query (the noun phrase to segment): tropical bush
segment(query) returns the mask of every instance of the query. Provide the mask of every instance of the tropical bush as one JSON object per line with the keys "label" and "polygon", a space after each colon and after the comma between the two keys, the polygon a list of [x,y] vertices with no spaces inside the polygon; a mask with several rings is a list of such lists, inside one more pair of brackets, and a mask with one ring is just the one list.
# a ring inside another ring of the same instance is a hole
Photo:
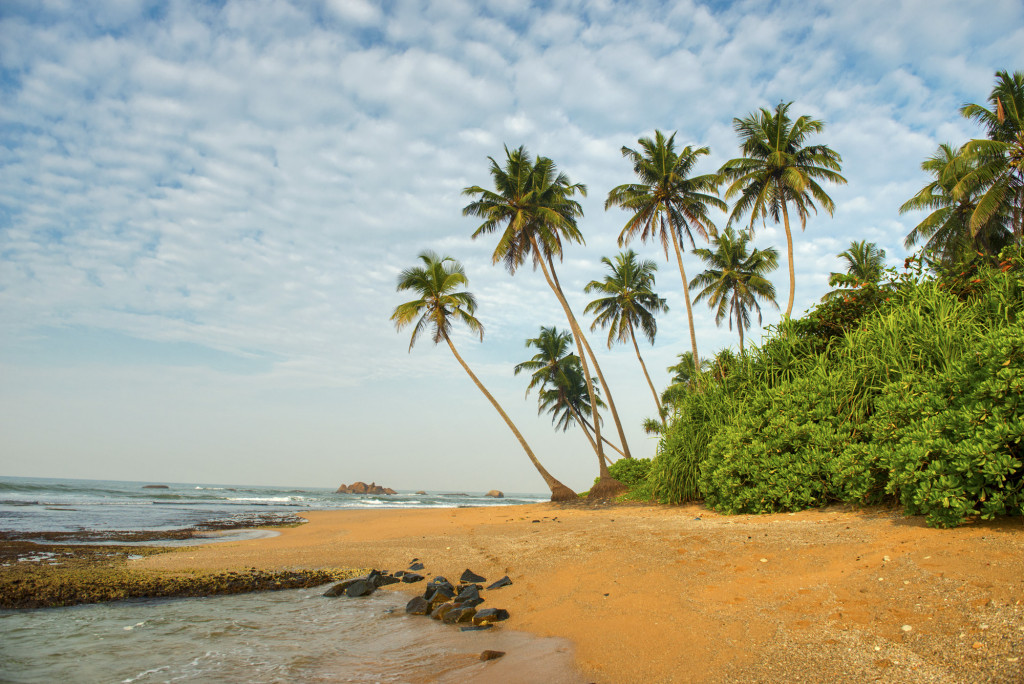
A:
{"label": "tropical bush", "polygon": [[649,476],[653,493],[665,503],[703,498],[715,509],[730,513],[796,510],[837,502],[867,504],[889,501],[902,505],[906,513],[925,515],[929,525],[946,527],[960,524],[968,517],[1024,513],[1024,471],[1021,441],[1024,431],[1024,265],[1019,248],[1011,248],[996,263],[982,258],[937,276],[926,276],[917,269],[824,303],[803,318],[774,327],[764,344],[739,357],[727,356],[699,387],[678,386],[667,393],[674,416],[663,436]]}

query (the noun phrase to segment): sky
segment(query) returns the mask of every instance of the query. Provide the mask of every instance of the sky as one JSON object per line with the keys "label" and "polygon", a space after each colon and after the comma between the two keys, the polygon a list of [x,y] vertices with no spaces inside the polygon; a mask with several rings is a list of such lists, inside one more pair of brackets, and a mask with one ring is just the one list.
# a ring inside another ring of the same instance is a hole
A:
{"label": "sky", "polygon": [[[447,350],[424,338],[409,352],[409,331],[396,332],[389,318],[395,306],[413,297],[395,291],[396,276],[427,248],[462,261],[486,332],[483,342],[461,329],[453,338],[463,357],[510,414],[545,466],[572,489],[586,490],[597,473],[596,456],[579,430],[556,433],[512,367],[533,355],[523,344],[543,326],[568,326],[541,274],[525,266],[513,276],[491,262],[494,237],[470,238],[480,221],[462,215],[465,186],[490,184],[488,157],[503,158],[503,144],[549,157],[588,192],[579,226],[587,242],[567,247],[558,275],[583,326],[584,285],[606,274],[600,258],[614,256],[627,213],[603,208],[609,189],[635,179],[620,150],[659,130],[712,150],[696,170],[708,174],[739,152],[732,119],[782,102],[827,124],[815,141],[838,151],[848,185],[827,188],[837,207],[795,230],[796,315],[817,302],[851,240],[875,241],[896,267],[908,253],[902,240],[922,215],[899,215],[899,206],[930,181],[919,166],[943,141],[959,144],[982,133],[957,113],[964,102],[985,102],[997,70],[1023,69],[1024,6],[1017,0],[971,3],[960,0],[735,2],[329,0],[165,1],[0,0],[0,475],[332,487],[362,479],[398,489],[546,491],[515,439]],[[600,329],[591,335],[635,456],[652,457],[658,443],[640,429],[655,407],[631,347],[608,348]],[[676,355],[689,349],[681,278],[658,245],[635,242],[629,246],[660,264],[656,289],[669,302],[654,345],[640,343],[656,385],[666,387]],[[738,344],[738,336],[700,303],[694,310],[701,355]],[[783,307],[788,293],[783,230],[758,223],[754,246],[779,248],[783,266],[772,275]],[[684,260],[690,278],[705,267],[689,253]],[[779,322],[779,310],[764,308],[764,326]]]}

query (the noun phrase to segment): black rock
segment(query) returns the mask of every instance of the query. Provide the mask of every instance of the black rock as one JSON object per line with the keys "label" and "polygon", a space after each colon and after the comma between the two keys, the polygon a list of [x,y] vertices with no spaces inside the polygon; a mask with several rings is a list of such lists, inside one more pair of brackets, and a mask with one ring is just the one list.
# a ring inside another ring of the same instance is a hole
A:
{"label": "black rock", "polygon": [[493,590],[507,586],[509,586],[513,584],[509,577],[507,575],[502,578],[488,586],[486,590]]}
{"label": "black rock", "polygon": [[472,584],[468,585],[463,585],[459,587],[457,594],[458,600],[462,601],[464,599],[470,599],[479,597],[480,585]]}
{"label": "black rock", "polygon": [[478,625],[483,623],[507,620],[509,618],[509,614],[507,610],[498,608],[488,608],[477,612],[473,619],[474,624]]}
{"label": "black rock", "polygon": [[374,570],[367,576],[367,580],[372,582],[375,586],[377,588],[397,583],[401,581],[398,577],[391,575],[386,572],[382,572]]}
{"label": "black rock", "polygon": [[460,628],[460,632],[477,631],[482,631],[493,628],[493,624],[487,623],[476,625],[478,624],[464,626]]}
{"label": "black rock", "polygon": [[454,603],[445,603],[438,606],[431,611],[430,617],[437,620],[442,620],[447,613],[455,608]]}
{"label": "black rock", "polygon": [[411,565],[410,565],[409,569],[410,571],[414,571],[423,570],[425,566],[422,563],[416,562]]}
{"label": "black rock", "polygon": [[430,611],[430,605],[422,596],[416,596],[407,603],[406,609],[406,613],[413,615],[427,615]]}
{"label": "black rock", "polygon": [[400,577],[399,578],[405,574],[406,574],[405,571],[400,570],[393,573],[393,576],[398,577]]}
{"label": "black rock", "polygon": [[484,650],[480,655],[479,659],[482,661],[487,661],[503,657],[506,653],[502,651],[490,650]]}
{"label": "black rock", "polygon": [[430,584],[451,584],[445,577],[441,576],[435,576],[430,580]]}
{"label": "black rock", "polygon": [[471,583],[484,582],[487,580],[485,578],[474,573],[470,570],[466,569],[460,578],[460,582],[465,583]]}
{"label": "black rock", "polygon": [[345,594],[350,597],[359,597],[368,596],[376,591],[376,587],[373,582],[365,579],[359,579],[348,586],[345,590]]}
{"label": "black rock", "polygon": [[336,584],[327,590],[323,595],[326,597],[338,597],[344,595],[347,588],[352,584],[358,581],[362,581],[363,578],[351,578]]}
{"label": "black rock", "polygon": [[459,605],[474,607],[479,605],[484,602],[484,599],[478,596],[472,598],[459,598],[454,602]]}
{"label": "black rock", "polygon": [[413,583],[425,580],[424,576],[420,575],[416,573],[406,573],[402,576],[401,581],[405,583]]}
{"label": "black rock", "polygon": [[475,608],[468,606],[462,606],[456,605],[443,616],[442,621],[447,624],[466,623],[470,623],[476,612]]}
{"label": "black rock", "polygon": [[432,588],[428,587],[428,592],[425,596],[425,599],[433,606],[450,601],[455,598],[455,592],[451,590],[449,586],[440,585]]}

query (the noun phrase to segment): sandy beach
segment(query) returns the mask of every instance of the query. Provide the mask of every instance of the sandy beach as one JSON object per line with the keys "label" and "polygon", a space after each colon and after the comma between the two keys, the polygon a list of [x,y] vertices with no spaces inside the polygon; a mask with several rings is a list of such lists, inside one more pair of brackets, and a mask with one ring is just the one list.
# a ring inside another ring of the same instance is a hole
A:
{"label": "sandy beach", "polygon": [[[928,529],[922,520],[887,510],[855,511],[840,508],[767,516],[722,516],[699,507],[537,505],[481,508],[312,512],[306,525],[284,529],[275,537],[188,548],[135,561],[139,567],[162,570],[303,569],[354,567],[402,570],[419,557],[428,574],[457,578],[466,567],[492,580],[507,574],[515,584],[488,594],[488,605],[508,608],[512,617],[500,628],[568,639],[575,647],[575,662],[583,681],[610,683],[645,682],[793,682],[856,681],[915,682],[1024,682],[1024,521],[1020,518],[970,524],[954,530]],[[386,590],[421,593],[423,584],[401,584]]]}

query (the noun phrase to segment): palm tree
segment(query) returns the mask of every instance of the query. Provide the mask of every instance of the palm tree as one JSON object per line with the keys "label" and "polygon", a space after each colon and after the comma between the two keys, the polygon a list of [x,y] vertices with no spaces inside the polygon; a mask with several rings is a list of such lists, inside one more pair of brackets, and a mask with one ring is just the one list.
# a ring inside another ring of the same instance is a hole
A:
{"label": "palm tree", "polygon": [[[587,416],[593,416],[592,406],[579,357],[569,352],[573,344],[572,334],[568,331],[559,331],[554,327],[542,327],[538,337],[526,340],[527,348],[534,347],[538,352],[530,359],[514,366],[514,374],[518,376],[522,372],[531,372],[531,378],[526,393],[538,386],[538,414],[547,411],[552,414],[552,423],[566,431],[575,422],[580,424],[592,447],[597,451],[596,439],[589,434],[594,428],[587,420]],[[621,454],[620,450],[602,436],[600,440]],[[597,406],[604,409],[605,403],[597,396]]]}
{"label": "palm tree", "polygon": [[960,110],[962,115],[987,127],[988,140],[972,140],[964,146],[964,153],[973,163],[973,169],[955,186],[953,194],[958,197],[980,190],[982,191],[970,220],[972,234],[977,233],[1001,212],[1012,215],[1011,230],[1018,241],[1024,238],[1024,72],[1015,72],[1012,76],[1005,70],[996,73],[996,83],[988,99],[991,109],[979,104],[966,104]]}
{"label": "palm tree", "polygon": [[971,227],[983,188],[963,181],[975,175],[977,160],[965,153],[965,146],[957,149],[944,142],[935,153],[921,164],[921,168],[935,179],[899,208],[900,214],[923,210],[931,212],[905,237],[904,246],[908,249],[923,240],[925,249],[935,254],[939,262],[949,266],[976,252],[994,255],[1012,238],[1007,226],[1010,218],[1005,206],[977,227]]}
{"label": "palm tree", "polygon": [[653,346],[657,330],[655,314],[668,311],[666,300],[660,297],[652,290],[658,265],[651,260],[639,261],[636,253],[631,249],[617,256],[613,262],[605,256],[601,261],[612,271],[601,281],[593,280],[585,288],[586,293],[598,292],[608,296],[589,302],[583,312],[596,314],[591,331],[598,327],[609,328],[608,343],[609,350],[616,341],[624,343],[631,341],[645,377],[654,397],[659,418],[665,424],[665,416],[658,395],[639,350],[634,331],[639,328]]}
{"label": "palm tree", "polygon": [[[625,435],[610,392],[599,365],[567,301],[558,281],[553,258],[562,256],[562,241],[584,242],[575,220],[583,214],[580,204],[573,198],[576,194],[585,195],[585,186],[571,183],[565,173],[559,173],[553,161],[539,155],[534,161],[523,146],[511,151],[505,147],[506,157],[504,168],[490,157],[490,173],[496,190],[475,186],[466,187],[462,194],[477,198],[463,209],[463,214],[482,218],[483,222],[472,235],[474,239],[482,235],[500,231],[499,241],[492,258],[493,263],[502,262],[511,275],[530,257],[536,270],[538,266],[563,309],[574,337],[583,369],[591,404],[596,406],[596,398],[587,360],[588,354],[602,386],[625,453],[630,458]],[[610,476],[601,443],[598,439],[598,458],[601,483],[590,490],[593,497],[606,497],[623,490],[624,486]],[[600,435],[600,426],[595,423],[595,432]]]}
{"label": "palm tree", "polygon": [[716,230],[708,215],[710,207],[726,210],[727,206],[717,195],[720,179],[717,174],[691,176],[698,160],[711,152],[709,148],[688,146],[676,153],[673,134],[667,138],[656,129],[654,139],[639,138],[640,151],[622,147],[621,154],[632,162],[638,183],[620,185],[609,192],[604,208],[618,206],[634,213],[620,233],[618,243],[621,248],[638,235],[643,242],[659,238],[668,260],[670,241],[674,250],[683,285],[693,356],[699,359],[688,281],[682,259],[681,242],[685,236],[695,249],[693,231],[705,239]]}
{"label": "palm tree", "polygon": [[403,270],[398,276],[397,291],[412,291],[419,298],[396,306],[391,318],[398,331],[414,323],[409,349],[410,353],[419,334],[430,328],[433,343],[446,342],[458,362],[502,417],[551,491],[551,501],[575,500],[577,495],[554,477],[542,466],[518,429],[496,400],[484,386],[459,354],[450,338],[453,319],[459,321],[483,339],[483,326],[474,316],[476,301],[471,292],[459,290],[469,283],[461,263],[449,257],[441,257],[428,250],[418,255],[422,265]]}
{"label": "palm tree", "polygon": [[841,169],[841,156],[825,145],[804,145],[810,134],[823,132],[826,124],[803,115],[794,121],[787,115],[791,102],[778,104],[774,111],[764,108],[741,119],[733,119],[734,129],[740,137],[742,157],[727,161],[720,171],[731,183],[725,194],[726,200],[740,194],[729,217],[729,225],[749,211],[751,215],[749,229],[752,235],[754,222],[759,218],[764,222],[769,215],[775,223],[783,222],[787,241],[790,288],[785,318],[791,317],[795,294],[795,275],[793,247],[788,208],[791,204],[799,217],[802,231],[811,210],[817,212],[816,201],[832,216],[835,204],[817,182],[823,180],[843,185],[847,181],[838,173]]}
{"label": "palm tree", "polygon": [[690,287],[703,288],[697,295],[695,303],[707,298],[709,307],[716,309],[715,321],[718,326],[728,315],[730,331],[735,318],[739,335],[741,354],[744,350],[744,329],[750,327],[750,309],[756,309],[760,326],[762,320],[761,309],[758,298],[778,308],[775,298],[775,287],[765,276],[778,267],[778,252],[773,248],[749,252],[747,246],[750,237],[748,233],[738,234],[729,226],[721,235],[712,238],[711,243],[715,250],[701,248],[694,251],[710,268],[697,275],[690,283]]}
{"label": "palm tree", "polygon": [[843,296],[852,288],[877,285],[881,280],[884,270],[885,250],[880,248],[873,242],[861,241],[851,241],[849,248],[836,256],[846,261],[846,273],[832,272],[829,279],[829,286],[841,288],[826,293],[822,298],[823,302]]}

